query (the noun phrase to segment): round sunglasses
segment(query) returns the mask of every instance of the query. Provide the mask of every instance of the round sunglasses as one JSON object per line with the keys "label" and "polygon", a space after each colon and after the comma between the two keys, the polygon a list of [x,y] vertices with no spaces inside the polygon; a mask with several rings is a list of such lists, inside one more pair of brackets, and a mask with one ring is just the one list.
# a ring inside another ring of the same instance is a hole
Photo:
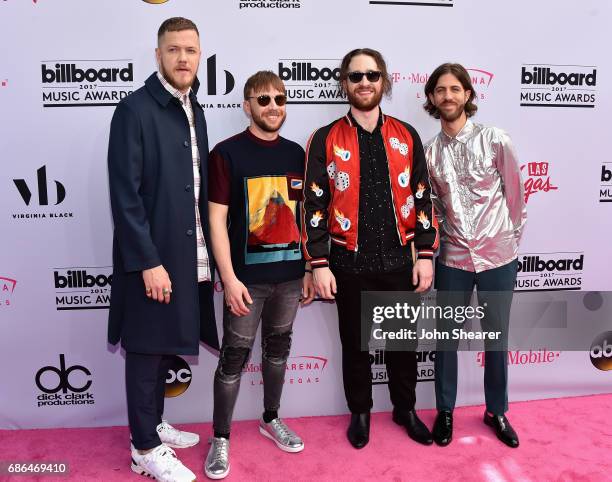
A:
{"label": "round sunglasses", "polygon": [[273,98],[275,103],[278,107],[286,105],[287,100],[287,96],[283,94],[275,95],[277,96],[272,97],[269,95],[266,94],[255,97],[255,96],[246,97],[249,99],[256,98],[259,105],[263,107],[268,106]]}
{"label": "round sunglasses", "polygon": [[381,71],[371,71],[363,72],[355,71],[348,73],[347,77],[351,83],[359,83],[363,79],[364,75],[368,81],[374,83],[380,79],[382,74]]}

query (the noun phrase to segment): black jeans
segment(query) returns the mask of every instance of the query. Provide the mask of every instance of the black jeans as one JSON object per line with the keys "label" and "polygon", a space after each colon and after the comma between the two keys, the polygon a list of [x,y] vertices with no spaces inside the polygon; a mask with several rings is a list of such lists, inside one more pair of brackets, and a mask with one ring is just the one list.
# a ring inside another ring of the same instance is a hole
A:
{"label": "black jeans", "polygon": [[126,352],[126,371],[125,376],[129,425],[133,444],[136,449],[147,450],[155,447],[161,444],[156,428],[161,423],[164,408],[165,386],[171,356],[145,354]]}
{"label": "black jeans", "polygon": [[[349,410],[353,413],[369,412],[373,405],[371,371],[369,352],[361,350],[361,302],[361,291],[412,291],[416,288],[412,285],[412,265],[407,269],[389,273],[368,273],[354,274],[334,269],[337,286],[336,302],[338,311],[339,329],[342,348],[342,365],[344,389]],[[385,359],[389,382],[390,397],[394,407],[398,412],[403,413],[413,410],[416,399],[415,391],[417,380],[417,360],[415,351],[386,351]]]}
{"label": "black jeans", "polygon": [[214,398],[213,427],[216,432],[229,433],[234,408],[239,390],[242,371],[249,358],[260,320],[262,320],[262,371],[264,386],[264,409],[272,411],[279,409],[286,370],[286,364],[290,349],[293,322],[298,308],[302,285],[302,279],[275,284],[266,284],[246,285],[254,304],[249,306],[250,313],[241,317],[233,314],[225,307],[224,312],[224,325],[222,345],[217,369],[214,378]]}

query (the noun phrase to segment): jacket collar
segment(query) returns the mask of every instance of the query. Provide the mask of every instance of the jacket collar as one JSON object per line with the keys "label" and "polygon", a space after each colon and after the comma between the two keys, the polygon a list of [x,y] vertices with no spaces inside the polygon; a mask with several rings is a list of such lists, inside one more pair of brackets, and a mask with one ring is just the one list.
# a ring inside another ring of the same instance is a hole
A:
{"label": "jacket collar", "polygon": [[[345,115],[344,119],[348,124],[349,126],[353,127],[357,127],[358,129],[362,129],[361,127],[355,119],[350,109],[349,109],[348,113]],[[384,124],[386,120],[386,116],[383,113],[381,108],[379,106],[379,115],[376,128],[380,128]]]}
{"label": "jacket collar", "polygon": [[[166,107],[173,97],[171,93],[162,85],[157,76],[157,72],[153,72],[145,81],[145,86],[149,92],[160,105]],[[199,88],[200,83],[196,75],[196,77],[190,91],[190,99],[192,103],[197,103],[196,94]]]}

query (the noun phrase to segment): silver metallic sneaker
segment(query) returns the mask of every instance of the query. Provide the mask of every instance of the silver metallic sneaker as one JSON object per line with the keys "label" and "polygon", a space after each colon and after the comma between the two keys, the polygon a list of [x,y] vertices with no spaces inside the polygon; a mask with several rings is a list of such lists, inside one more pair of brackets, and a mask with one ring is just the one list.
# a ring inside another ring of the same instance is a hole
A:
{"label": "silver metallic sneaker", "polygon": [[224,479],[229,473],[230,468],[229,459],[229,440],[225,438],[210,437],[209,442],[211,445],[204,466],[204,471],[207,477],[211,479]]}
{"label": "silver metallic sneaker", "polygon": [[294,433],[280,418],[276,418],[269,423],[266,423],[263,419],[260,419],[259,430],[261,434],[275,442],[280,449],[286,452],[294,453],[301,452],[304,448],[304,444],[301,438]]}

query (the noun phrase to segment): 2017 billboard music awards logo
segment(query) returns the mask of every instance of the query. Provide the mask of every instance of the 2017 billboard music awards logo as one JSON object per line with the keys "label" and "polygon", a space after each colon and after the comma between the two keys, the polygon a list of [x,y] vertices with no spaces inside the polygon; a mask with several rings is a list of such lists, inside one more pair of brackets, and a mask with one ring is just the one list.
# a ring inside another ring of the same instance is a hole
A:
{"label": "2017 billboard music awards logo", "polygon": [[90,267],[76,267],[54,268],[53,274],[56,310],[60,311],[71,310],[108,309],[110,304],[112,277],[112,266]]}
{"label": "2017 billboard music awards logo", "polygon": [[554,253],[521,253],[518,257],[518,271],[515,286],[515,291],[547,291],[580,290],[582,285],[584,264],[584,252],[556,252]]}
{"label": "2017 billboard music awards logo", "polygon": [[[544,349],[537,350],[519,351],[521,350],[508,351],[508,365],[527,365],[548,364],[556,362],[559,358],[561,353],[560,351],[551,351]],[[480,368],[484,368],[485,362],[485,352],[476,352],[476,362]]]}
{"label": "2017 billboard music awards logo", "polygon": [[612,202],[612,162],[604,162],[601,167],[601,171],[599,197],[599,202]]}
{"label": "2017 billboard music awards logo", "polygon": [[246,9],[297,9],[301,8],[302,0],[237,0],[239,10]]}
{"label": "2017 billboard music awards logo", "polygon": [[540,64],[523,64],[521,71],[521,82],[520,105],[526,107],[567,107],[594,108],[596,103],[597,71],[597,66]]}
{"label": "2017 billboard music awards logo", "polygon": [[[234,75],[229,71],[218,65],[217,55],[215,54],[207,58],[205,64],[202,62],[200,66],[200,78],[205,79],[207,96],[226,96],[234,91],[236,83]],[[235,98],[233,102],[209,102],[201,104],[204,109],[234,109],[241,108],[242,104],[241,99],[237,101]],[[239,91],[233,95],[238,99]]]}
{"label": "2017 billboard music awards logo", "polygon": [[[61,220],[74,217],[73,212],[64,210],[57,207],[65,201],[66,197],[66,189],[63,183],[59,180],[47,178],[47,167],[44,165],[36,170],[36,182],[33,182],[31,176],[29,178],[13,179],[13,181],[16,191],[25,205],[29,210],[25,212],[16,213],[12,213],[12,220]],[[52,207],[42,210],[38,208],[50,205]]]}
{"label": "2017 billboard music awards logo", "polygon": [[[430,72],[420,72],[416,71],[407,73],[397,72],[392,72],[390,75],[393,83],[408,83],[416,89],[414,96],[418,99],[425,101],[424,87],[430,76]],[[495,76],[492,72],[481,68],[466,68],[470,76],[471,81],[476,94],[477,101],[484,101],[487,99],[490,87]]]}
{"label": "2017 billboard music awards logo", "polygon": [[593,365],[598,369],[604,371],[608,371],[612,370],[612,331],[608,331],[597,336],[591,345],[590,350],[590,359]]}
{"label": "2017 billboard music awards logo", "polygon": [[11,306],[11,297],[15,289],[17,282],[16,280],[11,278],[0,276],[0,308],[9,307]]}
{"label": "2017 billboard music awards logo", "polygon": [[[324,357],[311,355],[305,355],[303,356],[290,356],[287,361],[286,374],[284,382],[286,385],[309,386],[320,382],[329,359]],[[262,364],[249,362],[243,369],[243,378],[247,378],[242,383],[247,383],[251,386],[258,386],[263,385],[262,368]]]}
{"label": "2017 billboard music awards logo", "polygon": [[418,1],[390,0],[370,0],[369,3],[371,5],[386,5],[405,6],[409,7],[412,6],[435,7],[454,7],[454,0],[422,0]]}
{"label": "2017 billboard music awards logo", "polygon": [[[425,350],[417,351],[417,382],[427,382],[435,380],[435,372],[434,365],[436,352],[435,351],[435,344],[431,345],[432,350]],[[372,382],[373,385],[377,385],[388,384],[388,375],[385,362],[386,352],[382,349],[370,350],[370,359]]]}
{"label": "2017 billboard music awards logo", "polygon": [[36,397],[37,407],[72,405],[92,405],[95,403],[94,396],[90,389],[92,385],[92,374],[90,370],[84,366],[80,365],[75,365],[67,366],[66,358],[65,354],[59,354],[59,366],[53,365],[44,366],[37,371],[34,378],[35,383],[41,393]]}
{"label": "2017 billboard music awards logo", "polygon": [[120,59],[118,60],[45,60],[41,62],[41,75],[43,107],[87,107],[114,106],[133,91],[134,73],[134,65],[131,59]]}
{"label": "2017 billboard music awards logo", "polygon": [[550,178],[549,171],[549,162],[530,162],[524,165],[521,165],[520,169],[523,175],[524,181],[524,190],[525,202],[527,203],[532,195],[541,192],[545,193],[554,190],[558,190],[558,187],[553,184]]}
{"label": "2017 billboard music awards logo", "polygon": [[348,104],[346,96],[342,91],[339,84],[341,59],[328,59],[284,58],[278,60],[278,75],[284,82],[287,90],[288,104]]}
{"label": "2017 billboard music awards logo", "polygon": [[184,359],[176,355],[173,355],[169,365],[168,373],[166,378],[165,393],[165,398],[173,398],[183,394],[190,386],[192,379],[192,372],[190,367]]}

